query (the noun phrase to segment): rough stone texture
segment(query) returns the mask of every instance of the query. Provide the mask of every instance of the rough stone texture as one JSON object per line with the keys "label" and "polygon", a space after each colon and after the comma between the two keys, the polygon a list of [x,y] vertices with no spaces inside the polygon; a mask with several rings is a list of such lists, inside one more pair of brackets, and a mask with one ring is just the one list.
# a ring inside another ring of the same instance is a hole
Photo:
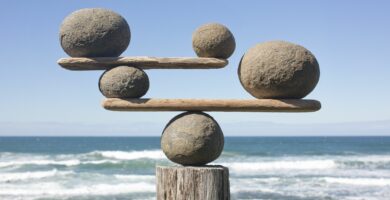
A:
{"label": "rough stone texture", "polygon": [[170,167],[156,166],[157,190],[157,200],[230,200],[229,177],[229,172],[228,168],[221,166],[201,166],[203,167],[176,166]]}
{"label": "rough stone texture", "polygon": [[60,29],[60,38],[61,46],[68,55],[72,57],[102,57],[119,56],[124,51],[125,51],[129,44],[131,35],[129,26],[124,18],[115,12],[106,9],[96,8],[80,9],[72,13],[64,19]]}
{"label": "rough stone texture", "polygon": [[192,40],[193,49],[199,57],[209,57],[222,58],[226,59],[230,57],[233,53],[235,49],[236,43],[235,45],[235,40],[233,35],[228,28],[220,24],[214,23],[209,23],[211,24],[206,24],[200,27],[193,33]]}
{"label": "rough stone texture", "polygon": [[303,47],[292,43],[281,41],[272,41],[270,42],[260,43],[247,51],[242,58],[239,65],[238,72],[239,78],[243,87],[252,95],[257,98],[299,99],[304,97],[310,93],[315,87],[319,80],[320,74],[319,65],[316,59],[312,53]]}
{"label": "rough stone texture", "polygon": [[155,57],[135,56],[133,57],[112,57],[90,58],[62,58],[57,61],[59,65],[66,69],[73,70],[104,70],[112,68],[116,66],[124,65],[129,66],[134,66],[143,69],[216,69],[225,67],[228,63],[228,61],[224,59],[211,58],[173,57]]}
{"label": "rough stone texture", "polygon": [[217,122],[209,115],[201,112],[185,112],[173,118],[164,129],[161,139],[161,147],[166,156],[173,162],[184,165],[202,165],[210,162],[218,158],[223,149],[224,143],[224,137],[221,129]]}
{"label": "rough stone texture", "polygon": [[106,109],[116,111],[210,111],[233,112],[313,112],[319,110],[321,107],[321,103],[315,100],[285,99],[281,100],[271,99],[154,99],[124,99],[110,98],[103,101],[102,106]]}
{"label": "rough stone texture", "polygon": [[133,67],[124,66],[120,66],[109,70],[103,73],[99,81],[99,88],[102,94],[107,97],[112,98],[138,98],[146,94],[149,88],[149,80],[147,74],[143,70]]}

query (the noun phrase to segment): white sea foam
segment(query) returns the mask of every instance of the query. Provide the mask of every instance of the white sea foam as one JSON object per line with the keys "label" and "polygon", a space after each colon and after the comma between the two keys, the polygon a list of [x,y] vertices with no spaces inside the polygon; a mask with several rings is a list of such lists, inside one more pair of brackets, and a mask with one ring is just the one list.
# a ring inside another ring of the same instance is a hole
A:
{"label": "white sea foam", "polygon": [[3,167],[17,166],[28,165],[60,165],[69,167],[71,166],[75,166],[83,164],[89,164],[96,165],[109,163],[114,164],[120,163],[120,161],[116,160],[110,160],[106,159],[102,160],[91,160],[81,161],[77,159],[63,160],[29,160],[24,160],[0,162],[0,168]]}
{"label": "white sea foam", "polygon": [[107,158],[112,158],[122,160],[132,160],[145,158],[150,159],[164,159],[165,157],[162,151],[160,150],[146,150],[142,151],[132,151],[128,152],[124,151],[97,151],[92,153],[97,154]]}
{"label": "white sea foam", "polygon": [[120,163],[120,161],[114,160],[110,160],[104,159],[106,160],[100,160],[86,161],[82,161],[81,164],[93,164],[97,165],[102,164],[108,164],[106,163],[115,164]]}
{"label": "white sea foam", "polygon": [[142,193],[155,192],[155,185],[150,183],[141,182],[137,183],[104,184],[82,185],[75,185],[72,187],[65,187],[59,184],[54,182],[46,183],[24,185],[13,186],[5,185],[0,185],[0,195],[9,196],[37,196],[44,197],[67,196],[77,196],[86,195],[90,196],[97,195],[114,195],[132,193]]}
{"label": "white sea foam", "polygon": [[244,173],[260,171],[275,170],[319,170],[336,168],[336,163],[332,160],[301,160],[297,161],[277,161],[255,162],[241,162],[223,163],[221,164],[230,168],[230,170],[239,173]]}
{"label": "white sea foam", "polygon": [[390,162],[390,155],[365,155],[363,156],[358,156],[348,157],[344,157],[345,160],[349,160],[356,161],[364,162],[379,163]]}
{"label": "white sea foam", "polygon": [[76,159],[68,160],[32,160],[27,158],[24,160],[6,161],[0,162],[0,167],[5,167],[23,165],[56,165],[73,166],[78,165],[80,164],[80,160]]}
{"label": "white sea foam", "polygon": [[230,188],[230,192],[233,193],[246,192],[250,192],[267,193],[280,193],[276,190],[271,188],[266,188],[263,186],[262,188],[258,186],[246,186],[232,185]]}
{"label": "white sea foam", "polygon": [[10,173],[0,173],[0,182],[18,181],[22,180],[31,179],[40,179],[50,177],[59,176],[63,176],[71,174],[75,174],[74,173],[73,171],[59,171],[55,169],[48,171],[40,171],[30,172]]}
{"label": "white sea foam", "polygon": [[[145,150],[141,151],[96,151],[88,153],[82,154],[62,154],[51,157],[47,156],[40,155],[22,154],[9,154],[8,156],[12,155],[12,157],[5,160],[0,160],[0,168],[5,167],[27,165],[53,165],[74,166],[84,164],[94,164],[96,165],[109,163],[113,164],[117,164],[121,162],[126,160],[147,159],[165,159],[164,153],[160,150]],[[100,156],[100,158],[96,158],[96,156]]]}
{"label": "white sea foam", "polygon": [[344,184],[352,185],[371,186],[390,186],[390,179],[376,178],[348,178],[330,177],[324,177],[322,179],[329,183]]}
{"label": "white sea foam", "polygon": [[114,177],[121,180],[132,181],[153,181],[155,180],[155,176],[151,175],[134,175],[136,174],[129,175],[119,174],[115,174]]}
{"label": "white sea foam", "polygon": [[253,191],[272,192],[276,192],[275,187],[272,186],[274,186],[281,183],[283,181],[282,179],[278,177],[258,178],[239,178],[231,177],[230,179],[231,187],[231,191],[234,193],[246,191]]}

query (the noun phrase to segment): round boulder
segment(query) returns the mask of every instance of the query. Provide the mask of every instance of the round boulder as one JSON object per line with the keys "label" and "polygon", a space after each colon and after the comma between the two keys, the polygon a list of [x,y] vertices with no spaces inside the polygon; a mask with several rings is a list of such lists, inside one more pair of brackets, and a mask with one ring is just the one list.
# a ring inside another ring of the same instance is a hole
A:
{"label": "round boulder", "polygon": [[307,49],[299,45],[283,41],[272,41],[258,44],[247,51],[242,58],[239,65],[238,72],[239,78],[242,85],[251,95],[257,98],[295,99],[299,99],[304,97],[312,91],[318,83],[320,75],[319,65],[314,55]]}
{"label": "round boulder", "polygon": [[118,56],[125,51],[129,44],[131,35],[129,25],[123,17],[116,13],[106,9],[96,8],[80,9],[72,13],[64,19],[60,29],[60,41],[63,49],[70,57],[114,57]]}
{"label": "round boulder", "polygon": [[185,112],[173,118],[164,129],[161,139],[161,147],[166,156],[173,162],[184,165],[192,165],[199,166],[211,162],[219,157],[223,149],[224,143],[224,138],[222,130],[216,121],[210,116],[202,112]]}
{"label": "round boulder", "polygon": [[211,24],[206,24],[200,27],[193,33],[192,38],[192,45],[195,52],[199,57],[209,57],[226,59],[230,57],[233,53],[235,49],[236,43],[235,45],[235,40],[233,35],[228,28],[223,25],[216,23],[209,23]]}
{"label": "round boulder", "polygon": [[112,98],[137,98],[141,97],[146,94],[149,88],[149,80],[147,74],[143,70],[133,67],[124,66],[120,66],[111,69],[104,72],[100,78],[99,83],[99,88],[101,92],[105,97]]}

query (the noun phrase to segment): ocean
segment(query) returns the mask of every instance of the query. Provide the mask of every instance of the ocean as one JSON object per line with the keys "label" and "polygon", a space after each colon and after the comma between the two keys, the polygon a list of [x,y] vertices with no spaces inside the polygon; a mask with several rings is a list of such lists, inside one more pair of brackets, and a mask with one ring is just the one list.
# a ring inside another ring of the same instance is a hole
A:
{"label": "ocean", "polygon": [[[232,199],[286,200],[390,200],[390,137],[226,137],[224,151],[219,159],[211,163],[229,167],[230,175],[231,195]],[[72,200],[104,200],[155,199],[155,165],[173,165],[160,150],[159,137],[0,137],[0,200],[47,200],[51,199]]]}

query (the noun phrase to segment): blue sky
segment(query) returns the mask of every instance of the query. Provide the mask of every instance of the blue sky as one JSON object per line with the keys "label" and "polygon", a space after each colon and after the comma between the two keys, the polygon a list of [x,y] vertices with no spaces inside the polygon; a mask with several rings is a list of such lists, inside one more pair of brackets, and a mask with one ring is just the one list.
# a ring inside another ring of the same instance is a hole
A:
{"label": "blue sky", "polygon": [[0,135],[159,135],[162,129],[169,120],[178,113],[135,113],[106,111],[99,105],[103,97],[98,90],[97,83],[102,71],[84,72],[67,71],[55,64],[59,58],[67,56],[60,47],[58,36],[59,27],[63,19],[72,12],[81,8],[100,7],[111,9],[121,14],[129,23],[132,34],[130,45],[122,55],[127,56],[195,56],[191,43],[191,34],[200,25],[211,22],[219,22],[229,27],[236,39],[236,49],[227,68],[216,70],[148,70],[151,86],[145,97],[174,98],[253,98],[241,87],[236,73],[239,60],[247,49],[260,42],[272,40],[285,40],[302,45],[312,51],[320,63],[321,75],[319,84],[307,98],[320,100],[323,106],[321,111],[314,113],[209,113],[217,120],[228,135],[268,135],[272,134],[299,135],[304,131],[292,127],[312,127],[304,133],[310,135],[334,135],[375,134],[390,135],[390,77],[389,57],[390,53],[390,1],[202,1],[59,1],[14,1],[0,1],[0,62]]}

